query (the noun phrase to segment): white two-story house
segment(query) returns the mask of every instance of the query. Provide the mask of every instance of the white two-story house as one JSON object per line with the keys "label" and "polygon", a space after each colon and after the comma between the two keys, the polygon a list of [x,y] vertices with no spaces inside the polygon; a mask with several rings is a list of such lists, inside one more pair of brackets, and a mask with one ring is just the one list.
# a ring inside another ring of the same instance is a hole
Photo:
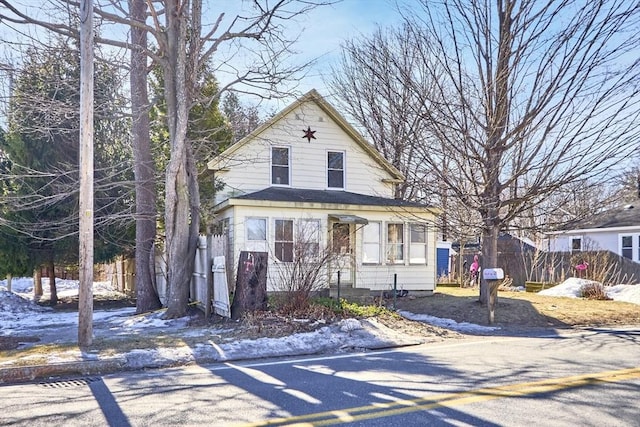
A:
{"label": "white two-story house", "polygon": [[217,194],[215,211],[218,229],[227,234],[228,253],[233,254],[235,266],[241,251],[259,251],[269,253],[268,291],[280,291],[278,271],[294,261],[301,239],[317,253],[331,249],[337,256],[323,273],[327,286],[336,282],[339,274],[341,285],[373,290],[389,290],[396,275],[398,289],[433,291],[436,283],[436,209],[422,204],[394,199],[394,186],[403,180],[402,174],[386,160],[325,100],[313,89],[247,136],[210,161],[207,166],[225,185]]}

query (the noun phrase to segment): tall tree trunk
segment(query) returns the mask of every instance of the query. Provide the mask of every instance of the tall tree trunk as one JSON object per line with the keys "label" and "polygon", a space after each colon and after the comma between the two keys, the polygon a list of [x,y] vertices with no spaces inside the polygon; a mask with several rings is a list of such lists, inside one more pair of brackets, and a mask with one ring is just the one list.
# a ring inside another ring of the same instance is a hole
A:
{"label": "tall tree trunk", "polygon": [[[147,89],[147,57],[146,53],[147,39],[147,31],[132,25],[131,30],[131,42],[132,40],[130,79],[133,122],[132,126],[136,204],[136,244],[135,253],[136,273],[135,278],[136,298],[136,313],[152,311],[162,306],[154,285],[155,281],[153,265],[154,259],[153,249],[156,232],[156,206],[155,167],[151,153],[150,140],[149,103]],[[146,0],[130,0],[129,5],[132,19],[137,21],[144,22],[146,18]]]}
{"label": "tall tree trunk", "polygon": [[[482,205],[479,211],[483,221],[482,242],[483,268],[496,268],[498,255],[497,244],[502,222],[500,215],[502,186],[500,180],[501,167],[505,149],[504,135],[510,113],[510,99],[509,95],[511,67],[510,61],[512,53],[512,15],[516,2],[512,1],[500,2],[499,19],[499,40],[496,65],[495,70],[487,66],[487,75],[489,100],[486,111],[486,122],[490,124],[487,129],[486,157],[484,174],[486,178],[486,184],[481,196]],[[489,290],[487,282],[481,276],[480,299],[483,305],[489,303]]]}
{"label": "tall tree trunk", "polygon": [[185,48],[188,44],[187,39],[187,12],[173,0],[167,2],[167,20],[166,39],[167,57],[164,63],[165,97],[167,104],[168,125],[170,138],[171,152],[166,174],[165,201],[165,217],[167,256],[167,275],[169,291],[166,318],[175,318],[185,316],[187,311],[191,276],[193,271],[199,226],[198,205],[199,199],[195,168],[187,135],[187,129],[190,100],[189,89],[193,71],[188,65],[187,53]]}

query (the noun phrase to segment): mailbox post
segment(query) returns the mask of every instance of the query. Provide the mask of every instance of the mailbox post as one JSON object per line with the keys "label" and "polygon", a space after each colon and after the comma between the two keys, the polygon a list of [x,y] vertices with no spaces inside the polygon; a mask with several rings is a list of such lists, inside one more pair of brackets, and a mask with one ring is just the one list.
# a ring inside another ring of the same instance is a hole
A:
{"label": "mailbox post", "polygon": [[500,268],[486,268],[482,270],[483,274],[483,279],[486,280],[487,284],[489,288],[488,309],[488,324],[494,324],[494,318],[495,308],[497,300],[497,294],[499,286],[504,278],[504,271]]}

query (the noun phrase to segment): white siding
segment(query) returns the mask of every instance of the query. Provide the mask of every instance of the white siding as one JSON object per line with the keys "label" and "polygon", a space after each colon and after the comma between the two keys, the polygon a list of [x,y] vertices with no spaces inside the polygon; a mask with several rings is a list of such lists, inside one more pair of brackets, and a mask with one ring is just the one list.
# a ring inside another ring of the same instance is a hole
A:
{"label": "white siding", "polygon": [[[338,210],[325,207],[320,207],[316,209],[285,209],[273,207],[259,207],[239,206],[228,210],[234,212],[230,228],[235,231],[232,251],[234,258],[233,265],[236,267],[240,251],[249,250],[246,244],[244,222],[246,217],[263,217],[268,218],[267,225],[269,244],[269,259],[268,290],[273,291],[279,289],[278,278],[278,263],[274,261],[273,250],[274,231],[273,224],[275,219],[319,219],[321,226],[321,247],[326,247],[328,239],[328,215],[333,214],[348,214],[360,216],[372,221],[380,221],[384,229],[389,222],[401,222],[405,224],[405,262],[401,264],[386,264],[384,253],[380,265],[362,265],[362,229],[357,229],[355,240],[356,268],[356,280],[355,287],[376,290],[387,290],[392,288],[394,272],[398,275],[398,289],[434,291],[436,281],[436,229],[430,228],[428,232],[427,261],[425,265],[410,265],[407,251],[409,246],[408,224],[412,222],[418,222],[418,216],[432,224],[434,219],[432,215],[427,213],[419,214],[413,213],[409,217],[402,209],[392,213],[387,210]],[[384,248],[386,234],[383,230],[382,237],[382,243]]]}
{"label": "white siding", "polygon": [[[218,177],[224,181],[226,186],[217,196],[218,203],[231,196],[257,191],[271,186],[270,171],[270,149],[274,146],[285,146],[290,148],[291,162],[291,187],[322,190],[327,189],[327,151],[345,151],[345,191],[393,198],[392,186],[381,181],[391,178],[390,174],[385,170],[314,103],[309,102],[296,109],[268,128],[256,138],[232,153],[231,158],[224,161],[222,166],[229,170],[216,172]],[[314,131],[316,139],[307,140],[302,133],[308,126]]]}
{"label": "white siding", "polygon": [[[640,228],[635,229],[621,230],[607,230],[597,231],[591,230],[583,232],[567,232],[566,234],[549,236],[549,251],[571,252],[572,239],[577,238],[581,238],[583,242],[583,249],[588,250],[607,250],[622,256],[621,249],[621,236],[632,236],[640,233]],[[634,246],[636,245],[634,240]]]}

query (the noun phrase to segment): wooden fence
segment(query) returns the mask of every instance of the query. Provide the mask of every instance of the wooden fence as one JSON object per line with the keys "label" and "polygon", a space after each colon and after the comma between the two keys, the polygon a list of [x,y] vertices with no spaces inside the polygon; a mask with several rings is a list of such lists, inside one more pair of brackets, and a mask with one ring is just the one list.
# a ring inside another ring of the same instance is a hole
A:
{"label": "wooden fence", "polygon": [[[199,237],[195,258],[195,266],[190,287],[190,301],[195,303],[203,308],[207,293],[207,271],[211,268],[213,257],[227,256],[227,237],[223,235],[203,236]],[[118,258],[113,263],[100,266],[102,280],[107,280],[111,282],[115,289],[128,295],[135,296],[135,260],[131,258]],[[166,304],[168,295],[167,282],[167,269],[166,258],[162,252],[158,250],[155,257],[155,285],[162,304]],[[228,289],[230,283],[215,283],[215,286],[224,286]],[[226,271],[232,271],[228,264],[234,262],[227,257],[227,266]],[[211,251],[207,247],[207,242],[211,242]],[[211,259],[207,259],[208,252]]]}
{"label": "wooden fence", "polygon": [[[525,282],[552,283],[560,283],[568,278],[577,276],[575,266],[585,260],[589,265],[584,278],[601,282],[606,285],[617,284],[629,284],[640,283],[640,264],[609,251],[560,252],[525,251],[499,251],[497,267],[503,269],[506,276],[511,277],[513,286],[525,286]],[[462,261],[455,255],[452,259],[452,269],[453,277],[457,279],[461,265],[464,266],[463,274],[467,274],[473,258],[473,254],[464,254]],[[483,265],[481,256],[481,267],[495,267]]]}

